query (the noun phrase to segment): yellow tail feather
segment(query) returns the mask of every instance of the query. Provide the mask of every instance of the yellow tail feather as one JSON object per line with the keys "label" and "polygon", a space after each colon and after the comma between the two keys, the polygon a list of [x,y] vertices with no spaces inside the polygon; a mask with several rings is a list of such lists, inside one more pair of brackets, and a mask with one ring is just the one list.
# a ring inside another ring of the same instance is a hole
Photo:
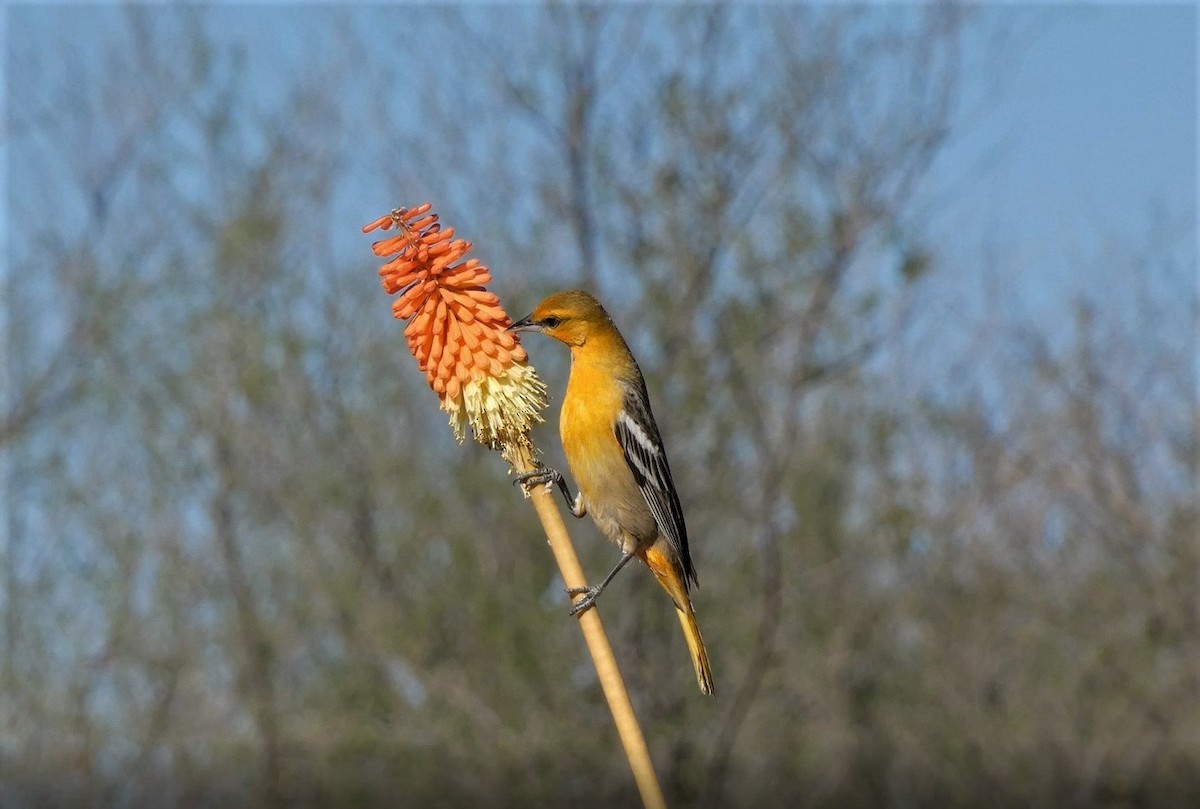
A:
{"label": "yellow tail feather", "polygon": [[674,602],[696,673],[699,688],[705,695],[714,695],[715,687],[705,646],[696,621],[695,615],[686,586],[683,572],[670,555],[652,547],[646,550],[642,558]]}
{"label": "yellow tail feather", "polygon": [[715,687],[704,643],[696,621],[694,612],[689,602],[687,611],[676,609],[689,648],[695,669],[700,690],[707,695],[715,695]]}

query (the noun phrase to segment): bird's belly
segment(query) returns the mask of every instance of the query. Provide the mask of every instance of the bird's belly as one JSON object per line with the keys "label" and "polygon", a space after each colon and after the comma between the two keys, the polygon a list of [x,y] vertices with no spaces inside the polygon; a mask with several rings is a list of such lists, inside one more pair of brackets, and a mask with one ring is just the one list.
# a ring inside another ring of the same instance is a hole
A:
{"label": "bird's belly", "polygon": [[[583,496],[588,513],[602,533],[626,552],[643,549],[653,543],[658,533],[657,525],[631,471],[620,454],[619,463],[597,463],[593,459],[612,457],[613,452],[620,453],[619,445],[605,448],[586,448],[568,455],[571,472]],[[599,436],[600,440],[607,439],[616,445],[615,436]]]}
{"label": "bird's belly", "polygon": [[589,514],[602,533],[621,548],[623,552],[630,553],[643,550],[653,544],[658,534],[657,526],[640,493],[635,486],[634,493],[636,501],[631,498],[603,498],[591,499],[585,493],[585,501]]}

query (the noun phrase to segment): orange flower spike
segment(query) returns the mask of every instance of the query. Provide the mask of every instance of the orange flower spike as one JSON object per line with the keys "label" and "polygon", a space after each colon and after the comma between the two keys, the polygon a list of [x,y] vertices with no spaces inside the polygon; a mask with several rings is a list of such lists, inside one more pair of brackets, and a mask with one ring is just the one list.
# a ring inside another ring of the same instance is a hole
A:
{"label": "orange flower spike", "polygon": [[363,233],[393,230],[393,234],[372,244],[374,254],[388,259],[379,270],[382,286],[390,294],[398,294],[392,305],[394,316],[407,322],[404,331],[405,342],[450,417],[451,425],[461,441],[468,423],[479,441],[512,457],[519,448],[529,449],[528,433],[545,404],[545,387],[524,360],[524,355],[513,335],[504,330],[511,322],[495,295],[483,289],[493,276],[478,259],[465,259],[473,243],[455,237],[455,229],[441,225],[429,202],[410,209],[399,208],[363,227]]}

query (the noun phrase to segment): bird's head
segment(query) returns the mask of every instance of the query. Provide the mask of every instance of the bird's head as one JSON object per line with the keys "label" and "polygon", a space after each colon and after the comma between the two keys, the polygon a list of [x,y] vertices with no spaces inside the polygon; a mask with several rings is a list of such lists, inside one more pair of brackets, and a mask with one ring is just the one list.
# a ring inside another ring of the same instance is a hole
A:
{"label": "bird's head", "polygon": [[537,331],[558,340],[571,347],[582,346],[594,330],[611,327],[611,321],[608,314],[597,300],[589,293],[577,289],[552,294],[539,303],[530,315],[509,326],[510,331]]}

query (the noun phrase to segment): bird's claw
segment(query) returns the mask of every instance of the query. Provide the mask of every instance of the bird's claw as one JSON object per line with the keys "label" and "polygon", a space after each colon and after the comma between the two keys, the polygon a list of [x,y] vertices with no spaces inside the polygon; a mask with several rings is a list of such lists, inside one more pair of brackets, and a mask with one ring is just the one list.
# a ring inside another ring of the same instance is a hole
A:
{"label": "bird's claw", "polygon": [[561,473],[550,467],[542,466],[532,471],[516,475],[512,481],[513,485],[520,484],[527,494],[538,485],[544,485],[549,489],[555,484],[563,480]]}
{"label": "bird's claw", "polygon": [[573,616],[577,616],[584,611],[593,607],[598,597],[604,588],[598,584],[593,586],[574,588],[564,588],[569,596],[584,595],[583,599],[573,603],[572,607],[569,611],[569,615]]}
{"label": "bird's claw", "polygon": [[544,484],[548,492],[556,485],[562,494],[572,515],[578,518],[583,517],[587,510],[580,493],[573,502],[563,475],[553,468],[540,464],[537,469],[516,475],[513,480],[513,485],[520,483],[527,498],[536,486]]}

